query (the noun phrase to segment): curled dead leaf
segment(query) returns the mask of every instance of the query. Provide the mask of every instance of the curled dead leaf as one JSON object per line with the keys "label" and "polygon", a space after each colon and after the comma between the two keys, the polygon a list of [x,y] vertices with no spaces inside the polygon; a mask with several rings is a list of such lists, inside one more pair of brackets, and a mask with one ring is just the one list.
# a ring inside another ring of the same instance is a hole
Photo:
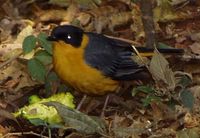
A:
{"label": "curled dead leaf", "polygon": [[187,112],[185,116],[184,117],[184,126],[187,128],[192,128],[198,126],[199,126],[200,122],[200,120],[199,116],[197,116],[193,115],[188,112],[188,114]]}

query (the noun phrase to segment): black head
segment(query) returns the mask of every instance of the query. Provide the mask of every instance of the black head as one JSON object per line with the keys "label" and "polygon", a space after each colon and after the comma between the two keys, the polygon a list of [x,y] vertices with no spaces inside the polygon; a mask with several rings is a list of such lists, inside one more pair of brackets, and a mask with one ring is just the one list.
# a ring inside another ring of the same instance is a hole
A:
{"label": "black head", "polygon": [[83,30],[77,27],[70,25],[61,25],[63,26],[59,26],[55,27],[51,33],[51,34],[48,38],[49,41],[57,41],[61,40],[68,44],[70,44],[75,47],[79,47],[81,45],[83,33]]}

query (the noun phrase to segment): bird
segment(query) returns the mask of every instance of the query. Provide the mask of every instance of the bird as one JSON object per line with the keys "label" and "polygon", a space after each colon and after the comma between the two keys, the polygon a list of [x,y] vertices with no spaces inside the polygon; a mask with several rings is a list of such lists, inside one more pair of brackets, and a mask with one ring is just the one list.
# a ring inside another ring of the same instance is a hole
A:
{"label": "bird", "polygon": [[[133,57],[137,55],[133,49],[130,43],[108,37],[104,35],[91,32],[84,32],[84,30],[78,27],[71,25],[61,25],[54,28],[51,32],[47,39],[53,43],[53,67],[56,73],[61,79],[64,83],[73,87],[76,91],[81,92],[87,95],[92,95],[99,96],[104,95],[115,92],[121,88],[122,82],[128,82],[130,81],[144,79],[148,73],[148,71],[145,65],[138,64]],[[158,49],[162,53],[183,53],[182,49]],[[137,51],[143,53],[152,53],[153,49],[145,47],[136,47]]]}

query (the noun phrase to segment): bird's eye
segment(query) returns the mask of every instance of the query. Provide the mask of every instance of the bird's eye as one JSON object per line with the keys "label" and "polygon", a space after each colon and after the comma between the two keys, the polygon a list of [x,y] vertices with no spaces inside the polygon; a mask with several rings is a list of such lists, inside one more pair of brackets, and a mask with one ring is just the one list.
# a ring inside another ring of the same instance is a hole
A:
{"label": "bird's eye", "polygon": [[71,35],[67,35],[67,39],[71,39]]}

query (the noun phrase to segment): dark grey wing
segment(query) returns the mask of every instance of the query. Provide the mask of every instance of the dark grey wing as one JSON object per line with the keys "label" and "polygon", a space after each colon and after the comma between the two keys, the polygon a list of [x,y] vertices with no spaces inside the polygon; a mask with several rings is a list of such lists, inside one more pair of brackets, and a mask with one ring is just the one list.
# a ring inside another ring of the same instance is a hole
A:
{"label": "dark grey wing", "polygon": [[88,45],[85,50],[85,59],[86,63],[95,68],[101,71],[106,76],[110,77],[115,80],[128,80],[139,79],[138,77],[138,73],[142,72],[144,69],[144,67],[139,65],[135,62],[133,61],[132,57],[134,53],[133,53],[131,48],[127,46],[123,47],[120,42],[120,46],[114,41],[111,39],[99,34],[87,33],[87,36],[88,34],[90,40]]}

